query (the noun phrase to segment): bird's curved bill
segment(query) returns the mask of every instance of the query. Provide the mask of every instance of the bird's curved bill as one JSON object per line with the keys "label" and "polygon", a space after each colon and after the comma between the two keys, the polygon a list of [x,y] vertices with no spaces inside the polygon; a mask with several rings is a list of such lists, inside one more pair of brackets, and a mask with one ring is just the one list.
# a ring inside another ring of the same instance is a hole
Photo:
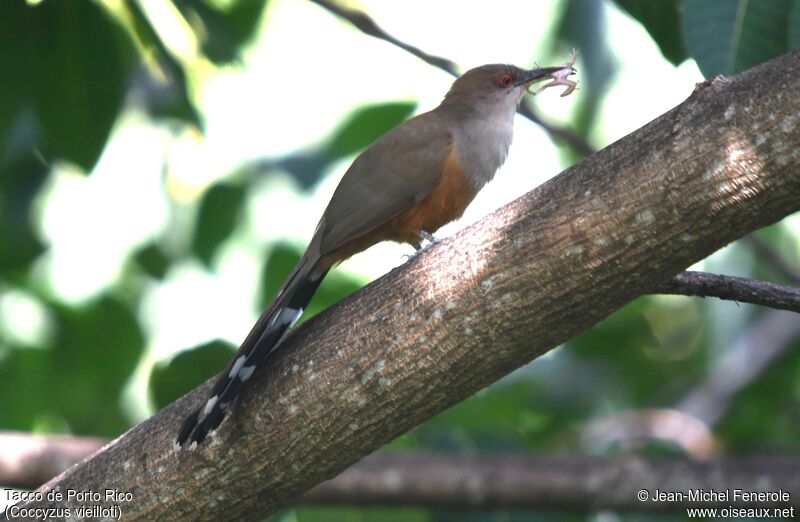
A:
{"label": "bird's curved bill", "polygon": [[532,84],[552,77],[557,73],[567,70],[569,70],[569,72],[566,76],[577,73],[575,68],[568,64],[563,66],[551,67],[535,68],[525,72],[522,78],[515,83],[515,86],[519,86],[523,85],[527,88],[531,86]]}

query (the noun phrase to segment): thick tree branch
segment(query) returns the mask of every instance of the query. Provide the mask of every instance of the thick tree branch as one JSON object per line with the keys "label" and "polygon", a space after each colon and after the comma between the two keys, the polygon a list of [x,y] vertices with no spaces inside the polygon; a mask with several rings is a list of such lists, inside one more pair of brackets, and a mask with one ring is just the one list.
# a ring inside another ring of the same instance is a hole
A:
{"label": "thick tree branch", "polygon": [[[792,456],[755,456],[744,459],[722,459],[699,462],[632,457],[608,458],[567,456],[487,455],[455,455],[408,453],[377,453],[364,458],[333,479],[320,484],[299,498],[297,504],[369,506],[416,506],[462,510],[489,509],[550,509],[562,511],[583,511],[609,509],[624,511],[662,511],[682,513],[688,503],[644,502],[626,492],[647,488],[651,491],[685,491],[697,489],[760,491],[769,492],[781,489],[790,493],[794,506],[800,505],[800,459]],[[15,460],[11,453],[0,454],[0,484],[32,488],[48,479],[53,474],[28,482],[36,476],[25,469],[11,467],[22,462],[38,471],[55,470],[72,459],[76,462],[89,454],[90,447],[100,448],[100,440],[75,437],[46,437],[0,432],[0,447],[8,448],[7,443],[22,451]],[[739,507],[758,505],[732,499],[724,504]],[[47,447],[48,457],[37,451]]]}
{"label": "thick tree branch", "polygon": [[[364,12],[342,6],[332,0],[309,0],[337,16],[349,22],[365,34],[383,40],[400,48],[427,63],[457,77],[459,74],[455,63],[448,59],[427,53],[417,47],[401,41],[385,31],[370,17]],[[521,104],[517,112],[541,127],[555,140],[565,143],[582,156],[586,156],[595,152],[594,148],[583,138],[567,128],[545,122],[527,104]]]}
{"label": "thick tree branch", "polygon": [[[719,78],[699,86],[686,102],[470,227],[440,243],[297,328],[278,348],[270,366],[255,375],[214,439],[193,452],[171,453],[175,432],[185,413],[202,402],[211,382],[201,386],[109,444],[95,456],[44,485],[39,491],[119,489],[134,497],[121,508],[129,519],[258,519],[289,503],[318,483],[336,475],[393,438],[592,326],[619,308],[733,240],[800,209],[800,97],[800,50],[727,79]],[[45,500],[30,505],[75,506],[78,501],[56,503]]]}
{"label": "thick tree branch", "polygon": [[692,271],[687,271],[679,274],[654,288],[654,293],[689,295],[704,297],[715,297],[723,299],[761,305],[772,308],[787,310],[800,313],[800,288],[786,286],[739,277],[719,275]]}

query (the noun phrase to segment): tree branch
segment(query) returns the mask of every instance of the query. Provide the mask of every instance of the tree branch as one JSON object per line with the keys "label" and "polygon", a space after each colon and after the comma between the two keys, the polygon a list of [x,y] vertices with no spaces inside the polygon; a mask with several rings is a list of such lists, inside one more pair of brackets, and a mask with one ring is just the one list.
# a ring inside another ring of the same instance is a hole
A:
{"label": "tree branch", "polygon": [[[643,502],[627,492],[646,488],[650,491],[685,491],[696,489],[723,491],[736,489],[769,492],[781,489],[789,493],[796,507],[800,501],[800,459],[793,456],[755,456],[744,459],[723,459],[700,462],[632,457],[603,458],[579,456],[537,456],[502,454],[488,455],[457,455],[406,453],[377,453],[364,458],[333,479],[319,484],[301,497],[296,503],[308,505],[395,506],[415,506],[461,510],[492,509],[550,509],[573,512],[607,509],[631,512],[652,511],[682,512],[687,503]],[[37,471],[52,470],[74,458],[75,463],[103,445],[100,440],[77,437],[48,437],[0,432],[0,447],[22,451],[14,458],[13,451],[0,454],[0,484],[32,488],[48,479],[51,475],[35,477],[27,468],[12,469],[8,466],[23,462]],[[732,499],[724,506],[751,507],[757,504]],[[47,448],[48,456],[37,451],[40,447]]]}
{"label": "tree branch", "polygon": [[101,448],[107,441],[98,438],[48,435],[48,436],[0,430],[0,485],[30,489],[34,489]]}
{"label": "tree branch", "polygon": [[719,275],[692,271],[685,271],[656,286],[653,293],[687,295],[691,296],[710,297],[761,305],[772,308],[787,310],[800,313],[800,288],[786,286],[739,277]]}
{"label": "tree branch", "polygon": [[[454,236],[443,241],[294,330],[275,353],[270,366],[254,375],[214,439],[193,452],[171,453],[175,432],[187,411],[203,402],[210,380],[117,439],[94,456],[41,487],[40,492],[115,488],[134,496],[121,507],[127,517],[153,519],[235,518],[256,520],[291,502],[316,484],[334,476],[390,440],[592,326],[616,310],[731,241],[800,209],[800,96],[800,51],[796,51],[735,76],[704,83],[681,105]],[[27,507],[76,507],[81,502],[50,502],[46,498]]]}
{"label": "tree branch", "polygon": [[[611,510],[630,512],[669,512],[685,514],[685,508],[691,506],[716,507],[779,507],[800,506],[800,476],[797,472],[800,458],[779,456],[718,460],[703,462],[632,457],[602,458],[595,457],[498,455],[458,456],[438,454],[373,454],[334,478],[319,485],[299,499],[300,504],[407,506],[462,510],[473,509],[548,509],[572,512]],[[722,501],[688,502],[641,501],[636,496],[644,488],[652,499],[654,492],[687,492],[695,490],[786,492],[791,496],[789,503],[745,502],[740,498]]]}
{"label": "tree branch", "polygon": [[392,44],[413,55],[421,60],[454,76],[458,76],[457,66],[454,62],[446,58],[430,54],[412,45],[399,40],[381,28],[372,18],[362,11],[344,7],[333,1],[327,0],[309,0],[333,14],[347,21],[365,34]]}
{"label": "tree branch", "polygon": [[[392,44],[400,48],[427,63],[456,77],[459,75],[456,64],[449,59],[430,54],[414,46],[399,40],[384,30],[370,17],[364,12],[342,6],[332,0],[309,0],[350,23],[365,34]],[[594,148],[583,138],[567,128],[545,122],[527,104],[521,104],[518,113],[541,127],[556,141],[565,143],[582,156],[587,156],[595,152]]]}

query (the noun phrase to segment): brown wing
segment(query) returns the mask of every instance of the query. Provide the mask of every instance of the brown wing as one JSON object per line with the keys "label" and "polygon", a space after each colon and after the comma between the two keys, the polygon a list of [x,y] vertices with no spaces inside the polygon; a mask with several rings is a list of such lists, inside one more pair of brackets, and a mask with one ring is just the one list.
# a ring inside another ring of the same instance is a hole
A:
{"label": "brown wing", "polygon": [[425,198],[440,182],[444,165],[452,147],[452,136],[446,122],[429,112],[403,123],[377,140],[356,159],[346,173],[337,188],[318,226],[317,233],[320,237],[320,255],[327,254],[348,242],[369,232]]}

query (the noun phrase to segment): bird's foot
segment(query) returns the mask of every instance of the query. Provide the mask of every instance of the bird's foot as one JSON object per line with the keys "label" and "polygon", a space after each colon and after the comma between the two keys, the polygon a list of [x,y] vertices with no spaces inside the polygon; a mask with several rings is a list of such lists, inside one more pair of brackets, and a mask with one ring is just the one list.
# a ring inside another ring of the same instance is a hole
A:
{"label": "bird's foot", "polygon": [[416,232],[416,234],[420,240],[429,243],[422,248],[419,243],[415,247],[417,251],[423,250],[434,244],[438,243],[440,240],[433,235],[423,230],[421,230]]}
{"label": "bird's foot", "polygon": [[420,240],[409,244],[411,244],[416,251],[411,254],[405,254],[401,257],[406,260],[412,259],[429,248],[431,246],[439,242],[441,240],[427,232],[422,230],[414,233]]}

